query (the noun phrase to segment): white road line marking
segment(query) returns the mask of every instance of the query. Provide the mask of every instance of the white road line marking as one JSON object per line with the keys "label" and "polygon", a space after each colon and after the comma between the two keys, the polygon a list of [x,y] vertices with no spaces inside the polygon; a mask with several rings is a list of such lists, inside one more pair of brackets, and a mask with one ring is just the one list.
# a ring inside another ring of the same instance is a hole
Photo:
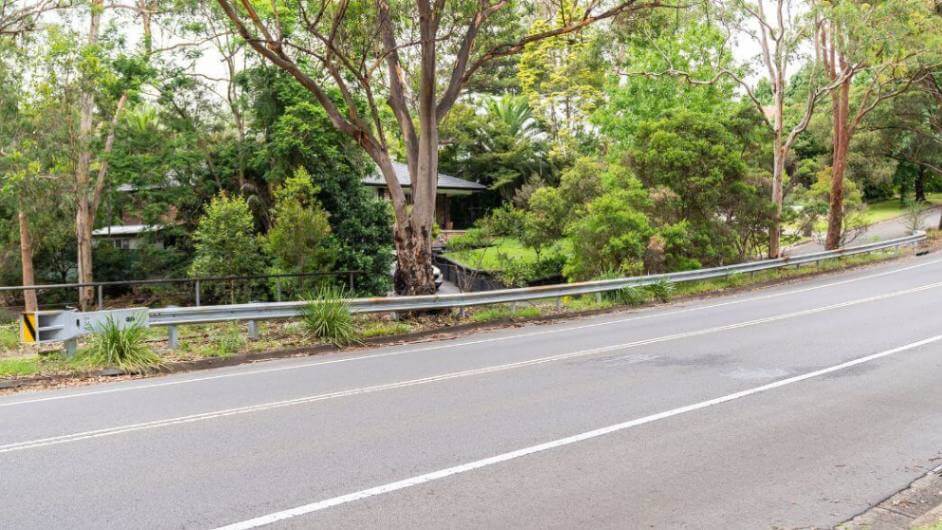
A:
{"label": "white road line marking", "polygon": [[333,507],[401,490],[538,453],[555,449],[618,432],[758,394],[852,367],[937,342],[942,339],[942,334],[923,340],[821,369],[727,395],[624,422],[508,452],[494,456],[428,473],[281,511],[221,527],[216,530],[248,530],[272,524],[276,522],[324,510]]}
{"label": "white road line marking", "polygon": [[488,338],[462,342],[441,342],[431,346],[380,353],[370,353],[358,356],[321,361],[220,374],[177,380],[117,387],[98,390],[6,402],[0,402],[0,408],[116,393],[143,390],[245,376],[258,375],[357,361],[383,358],[444,349],[450,349],[488,343],[520,339],[618,324],[631,321],[669,316],[770,299],[822,289],[895,274],[935,264],[942,263],[942,260],[933,260],[897,269],[804,288],[739,299],[708,305],[691,307],[683,309],[645,314],[633,314],[625,318],[562,328],[550,328],[526,333]]}
{"label": "white road line marking", "polygon": [[653,344],[689,338],[800,317],[920,292],[942,287],[942,281],[914,288],[830,305],[747,321],[619,344],[542,357],[523,361],[441,374],[427,377],[307,396],[297,398],[152,421],[0,445],[0,454],[116,435],[263,411],[340,398],[410,387],[455,379],[488,374],[576,358],[595,355]]}

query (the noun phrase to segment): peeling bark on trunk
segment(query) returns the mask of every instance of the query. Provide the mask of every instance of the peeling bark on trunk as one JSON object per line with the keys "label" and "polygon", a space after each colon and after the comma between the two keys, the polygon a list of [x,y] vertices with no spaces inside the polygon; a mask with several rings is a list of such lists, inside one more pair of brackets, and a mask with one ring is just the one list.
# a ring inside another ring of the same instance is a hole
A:
{"label": "peeling bark on trunk", "polygon": [[[22,286],[35,285],[35,280],[33,258],[33,245],[27,217],[21,200],[19,205],[18,218],[19,227],[22,282]],[[31,312],[38,310],[38,305],[37,294],[35,290],[28,290],[23,292],[24,304],[24,311]]]}
{"label": "peeling bark on trunk", "polygon": [[849,135],[849,98],[851,79],[847,78],[832,94],[833,128],[833,138],[832,142],[833,152],[831,182],[829,197],[828,228],[825,245],[826,250],[832,250],[840,247],[843,235],[843,217],[844,191],[843,184],[846,167],[850,136]]}

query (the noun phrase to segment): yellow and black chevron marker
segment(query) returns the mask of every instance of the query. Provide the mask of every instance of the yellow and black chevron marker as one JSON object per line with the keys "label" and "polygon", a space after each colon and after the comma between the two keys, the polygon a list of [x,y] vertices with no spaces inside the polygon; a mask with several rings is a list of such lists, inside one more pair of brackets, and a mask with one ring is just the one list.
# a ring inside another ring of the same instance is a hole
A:
{"label": "yellow and black chevron marker", "polygon": [[22,343],[33,343],[37,342],[37,317],[36,313],[22,313],[22,320],[21,330],[22,334]]}

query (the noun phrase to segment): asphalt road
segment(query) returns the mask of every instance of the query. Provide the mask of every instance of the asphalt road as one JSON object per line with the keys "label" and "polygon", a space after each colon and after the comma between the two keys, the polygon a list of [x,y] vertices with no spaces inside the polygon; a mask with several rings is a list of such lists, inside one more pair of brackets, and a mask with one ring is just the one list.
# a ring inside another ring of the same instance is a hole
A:
{"label": "asphalt road", "polygon": [[0,397],[0,528],[252,528],[268,524],[274,528],[760,528],[829,527],[868,508],[939,464],[942,453],[942,317],[942,256],[937,254],[732,296],[558,323],[481,333],[452,340],[280,361],[129,382]]}

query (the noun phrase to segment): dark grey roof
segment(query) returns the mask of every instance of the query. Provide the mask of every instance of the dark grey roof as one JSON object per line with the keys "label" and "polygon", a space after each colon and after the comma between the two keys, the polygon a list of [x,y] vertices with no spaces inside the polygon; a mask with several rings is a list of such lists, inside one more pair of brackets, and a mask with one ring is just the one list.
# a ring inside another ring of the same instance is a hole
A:
{"label": "dark grey roof", "polygon": [[[456,177],[439,173],[438,176],[438,189],[445,189],[477,191],[482,191],[488,188],[484,185]],[[411,186],[410,177],[407,165],[399,162],[392,162],[400,185],[407,188]],[[361,182],[366,185],[373,186],[386,186],[385,180],[377,168],[375,172],[363,178]]]}

